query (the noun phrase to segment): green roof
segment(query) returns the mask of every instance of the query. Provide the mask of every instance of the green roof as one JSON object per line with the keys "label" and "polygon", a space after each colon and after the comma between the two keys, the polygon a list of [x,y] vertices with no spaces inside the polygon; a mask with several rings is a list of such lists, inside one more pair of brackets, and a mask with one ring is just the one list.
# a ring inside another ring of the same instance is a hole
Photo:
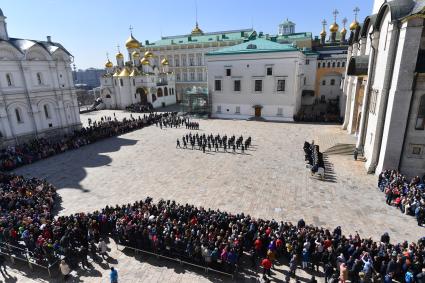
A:
{"label": "green roof", "polygon": [[300,33],[296,33],[284,35],[281,35],[277,36],[277,40],[288,40],[290,41],[312,39],[312,33],[310,32],[302,32]]}
{"label": "green roof", "polygon": [[187,34],[187,35],[172,36],[162,37],[161,40],[151,43],[145,46],[147,47],[164,46],[171,45],[192,44],[201,43],[230,41],[243,40],[248,40],[256,36],[256,32],[251,29],[243,29],[241,30],[237,30],[216,32],[206,33],[198,35]]}
{"label": "green roof", "polygon": [[236,45],[219,49],[208,53],[205,55],[222,55],[239,54],[260,53],[277,52],[298,51],[298,49],[292,45],[284,44],[277,43],[270,40],[265,39],[261,38],[257,38],[257,39],[249,41]]}

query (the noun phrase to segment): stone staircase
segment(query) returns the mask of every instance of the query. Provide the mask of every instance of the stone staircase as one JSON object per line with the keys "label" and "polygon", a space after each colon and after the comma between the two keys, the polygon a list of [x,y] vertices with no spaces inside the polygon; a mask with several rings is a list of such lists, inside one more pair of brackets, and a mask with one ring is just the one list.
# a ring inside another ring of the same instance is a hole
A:
{"label": "stone staircase", "polygon": [[333,146],[325,150],[323,153],[327,155],[353,155],[353,153],[355,149],[355,144],[338,143]]}

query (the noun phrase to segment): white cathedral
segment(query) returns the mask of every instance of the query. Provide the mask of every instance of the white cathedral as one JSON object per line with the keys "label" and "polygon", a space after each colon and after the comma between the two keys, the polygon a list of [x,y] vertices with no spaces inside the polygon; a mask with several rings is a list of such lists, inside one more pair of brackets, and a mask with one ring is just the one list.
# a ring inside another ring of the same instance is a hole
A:
{"label": "white cathedral", "polygon": [[132,33],[126,42],[126,48],[128,52],[128,61],[124,62],[124,55],[118,50],[116,57],[116,66],[108,59],[105,66],[107,72],[100,80],[101,84],[100,88],[101,102],[99,106],[109,109],[124,109],[133,104],[149,105],[155,108],[176,104],[175,77],[174,73],[169,71],[169,61],[165,58],[159,61],[159,57],[150,51],[147,51],[142,54],[141,49],[142,47],[139,41],[134,38]]}
{"label": "white cathedral", "polygon": [[349,133],[357,136],[357,147],[364,155],[367,172],[379,174],[383,169],[397,169],[410,176],[422,176],[425,172],[425,31],[424,27],[425,11],[425,1],[421,0],[375,0],[372,15],[368,16],[353,32],[349,42],[347,72],[343,87],[343,91],[347,101],[343,126]]}
{"label": "white cathedral", "polygon": [[50,37],[45,41],[22,39],[9,37],[4,14],[0,8],[0,146],[6,146],[10,144],[18,143],[36,137],[41,137],[49,135],[56,135],[70,132],[81,127],[77,97],[74,89],[71,66],[72,56],[61,44],[52,42]]}

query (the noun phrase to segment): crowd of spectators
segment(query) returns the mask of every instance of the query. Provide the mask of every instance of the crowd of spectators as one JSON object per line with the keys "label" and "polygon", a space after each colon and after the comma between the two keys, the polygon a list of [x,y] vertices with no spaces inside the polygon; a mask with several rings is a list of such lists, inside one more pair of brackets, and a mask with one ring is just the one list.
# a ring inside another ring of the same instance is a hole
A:
{"label": "crowd of spectators", "polygon": [[385,170],[379,175],[378,186],[381,191],[385,193],[386,197],[386,204],[398,207],[404,214],[415,216],[418,224],[420,226],[425,223],[425,175],[421,178],[417,176],[409,180],[406,176],[395,170]]}
{"label": "crowd of spectators", "polygon": [[[156,203],[150,198],[125,205],[109,206],[92,213],[81,213],[53,218],[52,210],[56,197],[55,189],[44,181],[0,173],[0,185],[1,189],[0,202],[1,207],[0,230],[1,241],[27,248],[38,262],[49,262],[62,258],[74,269],[79,266],[91,268],[87,261],[88,257],[100,259],[99,252],[103,259],[107,252],[105,240],[110,236],[123,245],[177,258],[230,273],[239,268],[255,270],[261,265],[266,277],[276,261],[289,263],[291,276],[295,276],[299,267],[305,270],[317,270],[321,269],[327,281],[333,282],[350,280],[352,282],[368,282],[378,278],[386,282],[398,281],[410,282],[414,279],[420,282],[425,279],[424,272],[425,239],[421,239],[416,243],[391,243],[389,235],[385,233],[379,241],[363,238],[359,234],[344,236],[340,227],[332,230],[306,225],[302,219],[296,224],[260,219],[243,214],[233,214],[222,211],[162,200]],[[252,263],[241,267],[242,261]]]}
{"label": "crowd of spectators", "polygon": [[116,136],[133,131],[158,122],[164,119],[169,119],[169,117],[178,115],[175,113],[152,114],[145,114],[136,118],[132,116],[119,121],[114,117],[102,117],[100,121],[93,122],[89,121],[89,126],[76,131],[70,135],[66,135],[60,138],[51,139],[43,138],[38,138],[31,141],[14,146],[10,146],[4,149],[0,150],[0,170],[9,171],[21,166],[70,150],[78,148],[109,137]]}
{"label": "crowd of spectators", "polygon": [[134,103],[136,104],[132,104],[126,107],[126,110],[135,113],[151,113],[154,109],[152,104],[150,103],[145,104],[139,103]]}

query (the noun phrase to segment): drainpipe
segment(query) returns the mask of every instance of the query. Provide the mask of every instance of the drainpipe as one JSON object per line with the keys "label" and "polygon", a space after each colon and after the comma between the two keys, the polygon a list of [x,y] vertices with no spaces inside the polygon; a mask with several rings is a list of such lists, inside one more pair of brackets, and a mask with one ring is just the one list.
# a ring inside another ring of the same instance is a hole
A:
{"label": "drainpipe", "polygon": [[362,114],[361,125],[360,123],[359,133],[361,134],[359,137],[359,143],[357,147],[358,147],[364,155],[364,146],[366,134],[366,124],[369,114],[369,102],[370,94],[374,80],[374,76],[373,75],[375,68],[375,64],[376,58],[375,56],[376,52],[376,48],[374,44],[374,42],[372,38],[373,32],[369,34],[369,38],[371,43],[371,50],[370,57],[371,55],[370,69],[368,70],[367,87],[364,98],[364,106],[365,111]]}
{"label": "drainpipe", "polygon": [[389,64],[389,71],[387,79],[384,83],[383,92],[381,96],[381,103],[383,104],[383,108],[378,117],[378,125],[376,134],[378,137],[376,150],[374,150],[372,154],[372,158],[369,169],[368,168],[368,173],[374,173],[378,164],[379,159],[380,155],[380,151],[382,146],[382,141],[385,123],[385,119],[388,105],[388,99],[389,93],[392,83],[394,69],[396,50],[397,52],[398,47],[400,31],[399,21],[395,20],[393,23],[394,28],[392,32],[395,40],[394,44],[389,51],[388,56],[390,61]]}
{"label": "drainpipe", "polygon": [[[415,92],[416,94],[416,89],[418,74],[416,71],[415,74],[412,84],[412,96],[410,102],[408,114],[408,121],[410,116],[411,115],[414,98]],[[405,147],[406,140],[409,126],[409,121],[407,124],[406,122],[406,127],[404,133],[401,156],[400,157],[397,170],[399,171],[401,167],[402,161],[404,155]]]}

